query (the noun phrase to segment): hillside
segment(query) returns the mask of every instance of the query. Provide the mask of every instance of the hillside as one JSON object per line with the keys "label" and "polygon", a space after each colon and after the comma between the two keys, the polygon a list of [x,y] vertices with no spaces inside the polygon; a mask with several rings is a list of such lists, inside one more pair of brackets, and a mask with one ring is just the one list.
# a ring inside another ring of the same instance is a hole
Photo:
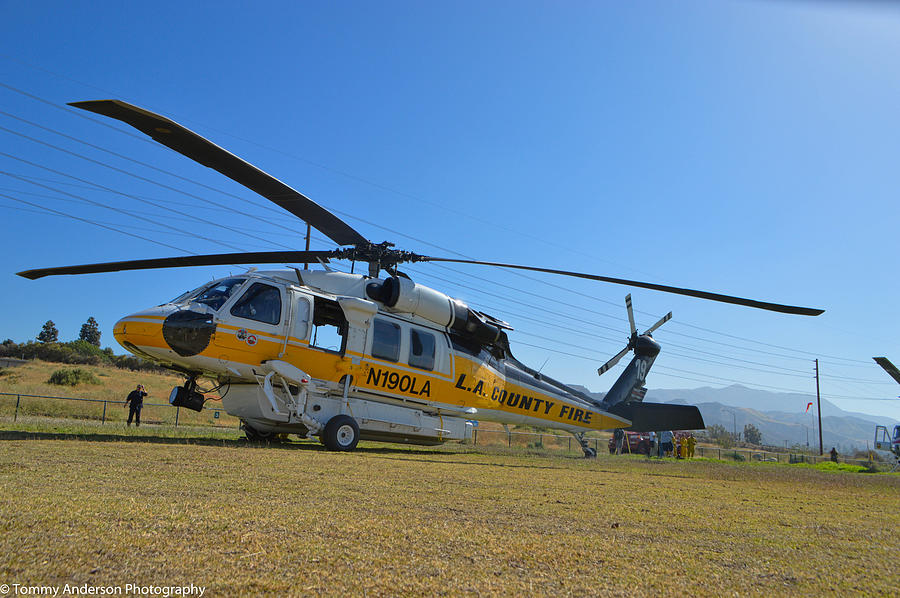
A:
{"label": "hillside", "polygon": [[[779,446],[805,446],[808,440],[810,447],[818,447],[818,422],[813,410],[805,411],[808,403],[817,401],[815,396],[791,393],[778,393],[734,385],[723,388],[704,387],[695,389],[650,389],[644,400],[652,402],[689,404],[698,406],[707,426],[718,425],[741,432],[746,424],[752,424],[760,430],[765,444]],[[845,411],[826,400],[822,400],[823,443],[828,451],[834,445],[841,453],[865,449],[872,446],[876,425],[894,426],[897,422],[888,418],[883,420],[871,415]],[[603,399],[604,393],[592,393],[583,386],[573,385],[599,399]]]}

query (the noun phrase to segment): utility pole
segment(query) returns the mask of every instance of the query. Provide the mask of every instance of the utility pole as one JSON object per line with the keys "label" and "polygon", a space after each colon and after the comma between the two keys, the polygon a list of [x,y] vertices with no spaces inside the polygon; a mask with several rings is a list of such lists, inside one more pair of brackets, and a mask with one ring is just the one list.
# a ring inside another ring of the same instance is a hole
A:
{"label": "utility pole", "polygon": [[[305,246],[306,252],[310,250],[311,229],[311,225],[307,222],[306,241]],[[304,264],[304,270],[308,269],[309,264],[306,261]]]}
{"label": "utility pole", "polygon": [[820,393],[819,378],[819,374],[818,359],[815,360],[816,380],[817,400],[818,418],[819,434],[820,456],[824,455],[823,446],[822,431],[821,408]]}

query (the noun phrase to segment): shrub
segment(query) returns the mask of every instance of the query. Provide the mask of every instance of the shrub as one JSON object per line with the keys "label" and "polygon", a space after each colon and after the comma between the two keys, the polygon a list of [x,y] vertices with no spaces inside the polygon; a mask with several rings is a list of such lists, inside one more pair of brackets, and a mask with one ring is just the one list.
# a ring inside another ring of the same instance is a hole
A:
{"label": "shrub", "polygon": [[0,368],[0,378],[5,378],[6,381],[10,383],[15,383],[21,380],[22,376],[20,373],[15,371],[11,368]]}
{"label": "shrub", "polygon": [[49,384],[75,386],[81,383],[94,384],[100,384],[100,380],[90,371],[79,368],[72,369],[60,369],[53,372],[48,380]]}

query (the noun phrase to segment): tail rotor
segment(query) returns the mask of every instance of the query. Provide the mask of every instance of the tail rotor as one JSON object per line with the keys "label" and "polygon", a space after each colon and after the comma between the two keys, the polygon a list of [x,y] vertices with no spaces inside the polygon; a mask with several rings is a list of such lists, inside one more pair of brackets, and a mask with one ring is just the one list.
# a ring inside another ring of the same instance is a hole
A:
{"label": "tail rotor", "polygon": [[630,329],[630,335],[628,343],[625,348],[609,360],[598,369],[598,375],[602,375],[613,367],[626,355],[635,348],[638,338],[642,336],[649,336],[664,324],[671,319],[673,315],[671,311],[661,318],[642,334],[638,334],[633,312],[633,308],[631,295],[627,294],[625,300]]}

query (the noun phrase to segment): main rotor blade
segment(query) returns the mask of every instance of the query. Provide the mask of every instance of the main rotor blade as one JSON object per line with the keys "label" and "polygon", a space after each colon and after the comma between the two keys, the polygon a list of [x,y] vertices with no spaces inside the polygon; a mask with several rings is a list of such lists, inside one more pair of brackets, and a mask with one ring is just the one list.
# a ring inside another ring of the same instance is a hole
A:
{"label": "main rotor blade", "polygon": [[631,294],[627,294],[625,299],[626,307],[630,328],[630,332],[632,336],[635,336],[637,332],[633,312],[633,308]]}
{"label": "main rotor blade", "polygon": [[119,271],[198,266],[268,263],[293,263],[314,262],[320,259],[326,261],[333,255],[334,251],[273,251],[271,252],[260,252],[200,255],[112,262],[29,270],[17,273],[20,276],[33,280],[48,276],[114,272]]}
{"label": "main rotor blade", "polygon": [[645,335],[650,335],[661,326],[668,321],[673,318],[673,314],[671,311],[661,318],[653,325],[644,332]]}
{"label": "main rotor blade", "polygon": [[900,370],[890,361],[885,357],[873,357],[874,361],[879,365],[896,381],[900,384]]}
{"label": "main rotor blade", "polygon": [[739,305],[789,314],[815,316],[825,313],[822,309],[783,305],[709,292],[636,281],[568,271],[503,263],[421,256],[416,261],[425,261],[484,265],[562,275],[641,288],[688,296],[720,302]]}
{"label": "main rotor blade", "polygon": [[301,193],[256,167],[170,119],[119,100],[98,100],[69,103],[71,106],[120,120],[148,135],[156,141],[204,165],[217,171],[275,203],[292,214],[302,219],[340,245],[353,245],[367,242],[363,236],[339,218]]}
{"label": "main rotor blade", "polygon": [[598,375],[601,375],[616,365],[631,349],[630,343],[629,345],[612,358],[598,369]]}

